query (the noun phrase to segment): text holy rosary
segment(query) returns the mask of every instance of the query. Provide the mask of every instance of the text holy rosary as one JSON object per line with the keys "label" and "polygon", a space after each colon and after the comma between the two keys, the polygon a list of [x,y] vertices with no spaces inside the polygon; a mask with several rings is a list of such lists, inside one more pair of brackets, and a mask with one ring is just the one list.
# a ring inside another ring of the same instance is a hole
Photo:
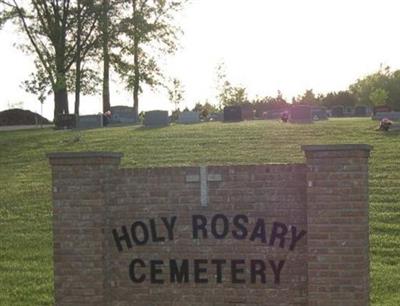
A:
{"label": "text holy rosary", "polygon": [[[129,277],[133,283],[141,283],[149,280],[151,284],[176,283],[187,283],[191,281],[198,283],[205,283],[212,282],[221,283],[230,279],[231,283],[266,283],[269,273],[275,284],[279,284],[281,272],[284,266],[285,260],[229,259],[193,259],[147,260],[134,258],[129,265]],[[227,239],[257,241],[272,247],[287,248],[291,251],[295,250],[296,245],[307,233],[303,230],[299,231],[295,226],[277,222],[272,223],[270,231],[268,231],[264,219],[260,218],[256,219],[254,224],[249,224],[249,218],[243,214],[235,215],[231,220],[223,214],[217,214],[211,217],[207,217],[203,215],[192,215],[192,239]],[[145,245],[150,242],[154,243],[174,240],[174,230],[177,223],[177,216],[168,217],[161,217],[159,221],[150,218],[147,222],[141,221],[134,221],[130,227],[123,225],[118,229],[113,229],[112,233],[118,252],[137,246]],[[160,226],[166,230],[166,236],[160,235]],[[246,272],[250,277],[245,277]],[[225,274],[230,273],[228,278]],[[265,271],[269,269],[270,273]]]}

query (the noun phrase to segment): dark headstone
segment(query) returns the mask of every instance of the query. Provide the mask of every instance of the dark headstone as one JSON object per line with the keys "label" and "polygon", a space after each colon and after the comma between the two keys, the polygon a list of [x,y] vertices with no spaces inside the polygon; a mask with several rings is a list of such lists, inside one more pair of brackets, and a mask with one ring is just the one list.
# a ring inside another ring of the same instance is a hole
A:
{"label": "dark headstone", "polygon": [[360,106],[356,106],[354,110],[354,116],[360,116],[358,117],[368,116],[369,114],[369,109],[368,107],[363,105],[358,105]]}
{"label": "dark headstone", "polygon": [[255,117],[261,119],[266,119],[265,117],[269,109],[267,104],[260,104],[255,106]]}
{"label": "dark headstone", "polygon": [[326,120],[328,119],[328,115],[326,109],[323,107],[313,107],[311,111],[312,111],[312,116],[313,120]]}
{"label": "dark headstone", "polygon": [[86,129],[99,128],[103,127],[103,114],[99,114],[95,115],[87,115],[79,116],[79,118],[77,121],[77,126],[75,126],[79,129]]}
{"label": "dark headstone", "polygon": [[372,118],[372,119],[377,120],[381,120],[385,118],[386,118],[393,121],[399,121],[400,119],[400,112],[377,112]]}
{"label": "dark headstone", "polygon": [[242,106],[241,109],[242,120],[253,120],[254,118],[254,111],[252,107],[250,106]]}
{"label": "dark headstone", "polygon": [[156,110],[152,111],[149,111],[145,113],[144,121],[144,125],[147,127],[156,127],[165,126],[169,125],[169,122],[168,111]]}
{"label": "dark headstone", "polygon": [[223,116],[224,116],[222,112],[217,112],[219,113],[213,113],[208,115],[207,120],[210,121],[223,121]]}
{"label": "dark headstone", "polygon": [[111,123],[116,123],[131,124],[135,123],[139,120],[138,119],[135,112],[133,107],[123,106],[115,106],[111,107]]}
{"label": "dark headstone", "polygon": [[353,116],[354,114],[354,108],[351,106],[345,106],[344,109],[344,116]]}
{"label": "dark headstone", "polygon": [[200,121],[200,116],[198,112],[190,111],[183,111],[183,112],[179,114],[178,123],[187,124],[199,123]]}
{"label": "dark headstone", "polygon": [[282,114],[283,113],[288,110],[281,109],[277,109],[279,110],[270,110],[266,112],[263,113],[263,119],[280,119]]}
{"label": "dark headstone", "polygon": [[224,122],[237,122],[242,121],[242,110],[240,106],[228,106],[224,108]]}
{"label": "dark headstone", "polygon": [[71,129],[76,127],[77,123],[76,116],[73,114],[58,114],[55,119],[55,123],[56,129]]}
{"label": "dark headstone", "polygon": [[295,105],[290,109],[290,113],[289,122],[296,123],[312,123],[312,116],[311,107],[307,105]]}
{"label": "dark headstone", "polygon": [[331,113],[332,117],[343,117],[344,115],[344,107],[342,106],[336,106],[331,109]]}
{"label": "dark headstone", "polygon": [[387,112],[391,112],[392,110],[390,106],[386,105],[382,105],[380,106],[375,106],[373,109],[373,114],[376,115],[378,113]]}

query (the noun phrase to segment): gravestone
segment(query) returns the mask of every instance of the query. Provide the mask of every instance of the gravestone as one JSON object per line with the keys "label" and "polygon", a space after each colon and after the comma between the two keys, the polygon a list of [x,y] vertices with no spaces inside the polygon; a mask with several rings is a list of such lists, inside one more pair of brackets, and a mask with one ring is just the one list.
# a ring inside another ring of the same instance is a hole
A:
{"label": "gravestone", "polygon": [[110,108],[111,112],[111,123],[115,123],[132,124],[137,123],[138,119],[135,112],[133,107],[123,106],[114,106]]}
{"label": "gravestone", "polygon": [[256,104],[255,107],[255,117],[259,119],[267,119],[265,118],[267,111],[268,113],[269,108],[267,104]]}
{"label": "gravestone", "polygon": [[400,112],[378,112],[371,118],[374,120],[383,120],[381,119],[386,118],[393,121],[399,121],[400,119]]}
{"label": "gravestone", "polygon": [[223,121],[224,116],[223,112],[219,112],[215,113],[212,113],[208,115],[207,120],[210,121]]}
{"label": "gravestone", "polygon": [[241,112],[242,120],[254,120],[254,110],[252,106],[242,106],[241,108]]}
{"label": "gravestone", "polygon": [[335,106],[331,108],[331,116],[334,117],[343,117],[344,115],[344,107],[342,106]]}
{"label": "gravestone", "polygon": [[369,116],[370,114],[370,110],[368,106],[363,105],[359,105],[354,108],[354,116],[361,117]]}
{"label": "gravestone", "polygon": [[55,121],[55,125],[56,129],[72,129],[76,127],[77,123],[76,121],[77,121],[75,114],[58,114],[56,117]]}
{"label": "gravestone", "polygon": [[313,121],[311,109],[311,107],[307,105],[295,105],[291,107],[290,112],[289,118],[289,122],[294,123],[312,123]]}
{"label": "gravestone", "polygon": [[312,107],[311,112],[312,112],[312,116],[313,120],[326,120],[328,119],[328,115],[326,109],[323,107]]}
{"label": "gravestone", "polygon": [[144,126],[149,127],[158,127],[165,126],[169,125],[169,122],[168,111],[159,110],[155,110],[153,111],[149,111],[145,113],[144,122]]}
{"label": "gravestone", "polygon": [[95,115],[85,115],[79,116],[79,118],[77,121],[77,128],[80,129],[88,129],[99,128],[103,127],[103,116],[102,114],[99,114]]}
{"label": "gravestone", "polygon": [[386,105],[381,105],[379,106],[375,106],[373,109],[373,115],[376,115],[374,114],[385,112],[385,113],[393,111],[392,110],[392,108],[390,106]]}
{"label": "gravestone", "polygon": [[288,110],[284,109],[277,109],[275,110],[270,110],[266,112],[263,113],[263,119],[280,119],[282,114],[283,113]]}
{"label": "gravestone", "polygon": [[351,106],[344,106],[343,112],[344,116],[345,116],[349,117],[354,116],[354,108]]}
{"label": "gravestone", "polygon": [[228,106],[224,108],[224,122],[237,122],[242,121],[242,110],[240,106]]}
{"label": "gravestone", "polygon": [[179,114],[178,123],[187,124],[199,123],[200,121],[200,116],[198,112],[190,111],[184,111]]}
{"label": "gravestone", "polygon": [[306,161],[300,164],[236,165],[119,169],[122,154],[102,152],[58,153],[49,154],[53,177],[53,212],[54,280],[55,306],[84,305],[133,305],[137,306],[160,305],[173,305],[334,306],[366,306],[369,300],[368,160],[371,147],[366,145],[303,145]]}

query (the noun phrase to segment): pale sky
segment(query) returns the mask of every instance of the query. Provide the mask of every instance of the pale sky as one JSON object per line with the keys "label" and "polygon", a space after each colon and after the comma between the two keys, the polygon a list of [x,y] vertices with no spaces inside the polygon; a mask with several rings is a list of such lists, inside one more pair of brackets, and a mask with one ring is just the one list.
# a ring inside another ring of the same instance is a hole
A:
{"label": "pale sky", "polygon": [[[315,93],[326,93],[332,91],[344,90],[357,79],[378,70],[381,63],[395,69],[400,69],[400,21],[399,14],[400,2],[396,0],[193,0],[178,19],[185,33],[180,40],[181,49],[175,55],[162,60],[169,75],[180,79],[185,89],[185,99],[180,108],[193,107],[196,102],[208,100],[216,104],[215,96],[216,66],[221,60],[226,64],[228,78],[233,84],[246,87],[250,98],[267,95],[275,96],[279,89],[289,102],[294,95],[302,94],[307,89],[313,89]],[[33,68],[32,59],[13,46],[17,37],[10,26],[4,28],[0,33],[1,48],[0,53],[0,111],[16,105],[33,111],[40,112],[40,105],[36,97],[26,94],[20,84],[26,79]],[[140,98],[140,110],[162,109],[170,110],[174,107],[168,100],[167,93],[161,89],[154,93],[146,91]],[[124,90],[123,86],[113,83],[111,90],[111,105],[132,105],[132,95]],[[101,96],[93,97],[81,97],[81,114],[87,114],[101,112]],[[44,105],[44,115],[52,120],[54,103],[51,95]],[[72,113],[74,99],[71,94],[70,99],[70,110]]]}

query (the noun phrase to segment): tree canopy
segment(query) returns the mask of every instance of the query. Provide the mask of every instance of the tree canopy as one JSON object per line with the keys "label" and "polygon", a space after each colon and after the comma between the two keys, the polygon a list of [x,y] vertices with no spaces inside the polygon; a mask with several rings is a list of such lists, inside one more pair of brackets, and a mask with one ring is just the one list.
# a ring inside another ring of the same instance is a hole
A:
{"label": "tree canopy", "polygon": [[10,20],[16,21],[19,31],[25,33],[27,40],[22,47],[25,51],[35,55],[35,64],[36,70],[29,81],[24,82],[28,91],[38,95],[41,102],[51,89],[54,95],[54,118],[61,114],[69,114],[68,93],[75,90],[75,113],[79,115],[80,91],[92,93],[100,81],[97,64],[103,59],[103,109],[109,108],[109,71],[111,63],[125,82],[128,89],[133,91],[134,109],[138,112],[139,95],[145,83],[151,88],[164,83],[163,74],[158,62],[161,56],[175,52],[179,35],[182,31],[174,22],[175,13],[182,9],[187,0],[74,0],[0,0],[0,27]]}
{"label": "tree canopy", "polygon": [[127,89],[132,90],[135,111],[138,112],[139,102],[139,95],[143,90],[144,85],[154,88],[165,83],[162,71],[158,62],[159,57],[166,54],[173,54],[177,49],[177,42],[181,30],[174,22],[175,13],[181,10],[186,2],[186,0],[127,0],[122,3],[123,8],[118,35],[118,42],[115,46],[116,50],[113,55],[113,62],[118,73],[125,82]]}
{"label": "tree canopy", "polygon": [[393,73],[387,65],[387,67],[381,68],[376,72],[359,79],[349,87],[350,92],[356,97],[358,103],[372,106],[385,104],[390,106],[394,109],[400,109],[400,70],[393,71]]}
{"label": "tree canopy", "polygon": [[77,60],[82,61],[93,48],[96,42],[94,35],[97,23],[97,13],[95,1],[89,0],[72,1],[68,0],[53,1],[41,0],[19,1],[15,0],[11,1],[2,0],[0,11],[0,25],[9,20],[14,20],[21,32],[25,33],[28,41],[20,47],[25,51],[35,55],[36,72],[32,76],[32,80],[25,83],[27,90],[36,93],[40,92],[41,99],[49,86],[54,94],[54,114],[56,119],[57,115],[69,113],[68,100],[68,93],[69,87],[74,87],[72,80],[76,71],[73,67]]}

